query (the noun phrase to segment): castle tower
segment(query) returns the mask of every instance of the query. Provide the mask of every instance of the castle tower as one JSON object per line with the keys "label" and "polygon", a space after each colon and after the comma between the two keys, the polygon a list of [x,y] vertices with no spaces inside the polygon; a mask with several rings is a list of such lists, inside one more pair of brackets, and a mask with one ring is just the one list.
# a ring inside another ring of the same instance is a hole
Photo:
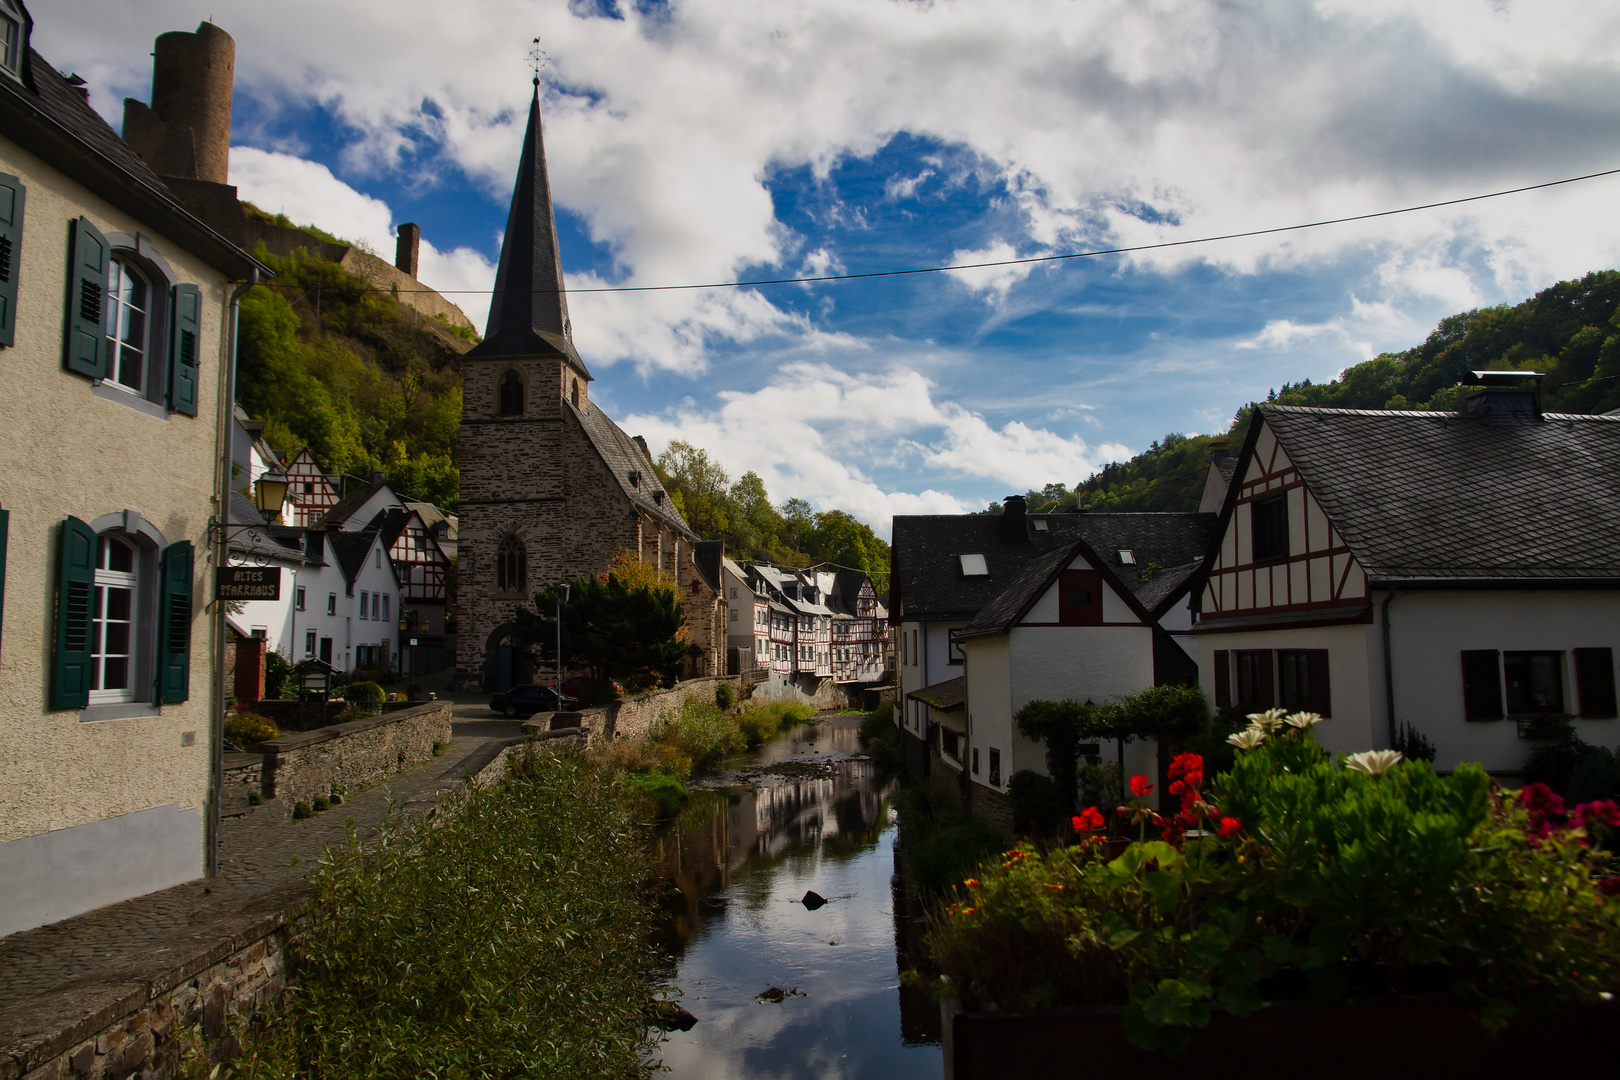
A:
{"label": "castle tower", "polygon": [[632,551],[674,577],[683,590],[694,671],[714,674],[723,664],[725,609],[718,578],[719,558],[693,559],[696,536],[661,487],[645,449],[589,401],[590,374],[573,343],[544,147],[538,87],[536,79],[484,340],[462,356],[461,486],[457,629],[457,683],[462,687],[495,690],[549,675],[531,669],[526,652],[511,636],[515,608],[556,579],[605,571],[620,551]]}
{"label": "castle tower", "polygon": [[123,140],[159,175],[222,184],[227,183],[235,49],[233,37],[210,22],[203,22],[194,33],[178,31],[162,34],[155,41],[151,106],[132,98],[125,98]]}

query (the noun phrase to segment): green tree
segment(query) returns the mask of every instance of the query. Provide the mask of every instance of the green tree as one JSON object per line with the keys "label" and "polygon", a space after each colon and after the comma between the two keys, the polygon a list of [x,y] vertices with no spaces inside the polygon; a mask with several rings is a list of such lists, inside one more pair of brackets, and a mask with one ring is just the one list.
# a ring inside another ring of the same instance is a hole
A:
{"label": "green tree", "polygon": [[661,683],[673,683],[685,669],[688,653],[685,620],[678,589],[666,580],[647,583],[626,572],[613,572],[600,576],[586,575],[554,584],[534,597],[535,610],[517,606],[514,633],[520,642],[536,649],[543,661],[556,659],[558,597],[566,583],[570,597],[560,605],[564,663],[587,667],[600,678],[623,680],[629,690],[640,690]]}
{"label": "green tree", "polygon": [[655,462],[655,470],[661,483],[683,513],[688,523],[699,535],[709,539],[722,537],[729,529],[728,488],[730,481],[723,468],[709,457],[708,452],[681,440],[673,440]]}

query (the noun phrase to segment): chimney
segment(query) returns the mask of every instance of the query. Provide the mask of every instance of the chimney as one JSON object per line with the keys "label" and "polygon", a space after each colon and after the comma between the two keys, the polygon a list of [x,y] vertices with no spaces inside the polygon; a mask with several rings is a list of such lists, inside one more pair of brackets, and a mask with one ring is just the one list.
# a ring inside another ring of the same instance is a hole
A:
{"label": "chimney", "polygon": [[372,473],[371,484],[374,487],[380,486],[385,483],[385,473],[378,471]]}
{"label": "chimney", "polygon": [[1024,496],[1015,495],[1004,498],[1004,512],[1001,518],[1001,536],[1005,543],[1018,543],[1028,540],[1025,529],[1026,515],[1026,501]]}
{"label": "chimney", "polygon": [[1543,408],[1542,384],[1545,373],[1531,371],[1471,371],[1461,385],[1471,388],[1462,398],[1460,412],[1462,416],[1500,421],[1534,422],[1541,420]]}
{"label": "chimney", "polygon": [[396,267],[414,279],[418,277],[420,240],[421,232],[420,227],[414,223],[400,224],[397,230],[396,251]]}
{"label": "chimney", "polygon": [[308,529],[305,536],[305,556],[313,560],[325,561],[325,533],[318,529]]}

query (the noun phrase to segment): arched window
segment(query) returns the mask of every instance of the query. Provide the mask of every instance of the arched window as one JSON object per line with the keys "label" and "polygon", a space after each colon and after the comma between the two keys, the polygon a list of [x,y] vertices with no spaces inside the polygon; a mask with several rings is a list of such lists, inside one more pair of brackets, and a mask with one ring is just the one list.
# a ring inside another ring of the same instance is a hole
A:
{"label": "arched window", "polygon": [[134,666],[136,659],[134,644],[137,639],[138,587],[137,560],[135,548],[120,536],[102,533],[97,542],[92,613],[90,700],[93,704],[134,700]]}
{"label": "arched window", "polygon": [[582,399],[578,379],[573,379],[571,387],[571,397],[572,403],[576,409],[580,408]]}
{"label": "arched window", "polygon": [[514,370],[508,370],[504,376],[499,388],[499,415],[522,415],[524,411],[524,386],[520,374]]}
{"label": "arched window", "polygon": [[496,561],[496,583],[498,592],[505,594],[522,594],[526,592],[526,550],[520,539],[514,535],[508,535],[499,545]]}
{"label": "arched window", "polygon": [[138,393],[145,394],[149,346],[148,319],[151,310],[152,290],[145,276],[124,259],[114,256],[110,263],[107,302],[106,331],[108,339],[108,379]]}

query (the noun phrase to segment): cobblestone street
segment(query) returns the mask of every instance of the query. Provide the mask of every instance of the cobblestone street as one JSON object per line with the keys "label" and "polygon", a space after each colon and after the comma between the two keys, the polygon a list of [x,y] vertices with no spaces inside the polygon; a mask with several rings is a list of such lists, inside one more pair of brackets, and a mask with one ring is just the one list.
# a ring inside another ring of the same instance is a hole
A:
{"label": "cobblestone street", "polygon": [[189,941],[209,923],[233,918],[259,897],[302,881],[328,845],[341,847],[352,822],[362,840],[370,840],[391,810],[416,815],[434,806],[439,791],[458,785],[491,761],[503,747],[522,736],[520,723],[493,717],[484,703],[465,702],[454,705],[452,747],[443,755],[352,796],[344,804],[304,820],[293,820],[276,800],[223,821],[220,839],[220,874],[100,909],[57,923],[0,938],[0,1013],[71,982],[165,952],[164,938],[184,934]]}

